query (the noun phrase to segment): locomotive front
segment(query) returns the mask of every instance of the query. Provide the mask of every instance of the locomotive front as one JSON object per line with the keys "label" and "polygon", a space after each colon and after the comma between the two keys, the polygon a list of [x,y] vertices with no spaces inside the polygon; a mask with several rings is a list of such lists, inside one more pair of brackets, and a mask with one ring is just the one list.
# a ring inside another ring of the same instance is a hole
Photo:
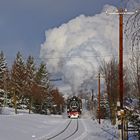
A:
{"label": "locomotive front", "polygon": [[67,114],[69,118],[79,118],[82,112],[82,102],[80,98],[75,96],[73,96],[73,97],[68,99],[67,102]]}

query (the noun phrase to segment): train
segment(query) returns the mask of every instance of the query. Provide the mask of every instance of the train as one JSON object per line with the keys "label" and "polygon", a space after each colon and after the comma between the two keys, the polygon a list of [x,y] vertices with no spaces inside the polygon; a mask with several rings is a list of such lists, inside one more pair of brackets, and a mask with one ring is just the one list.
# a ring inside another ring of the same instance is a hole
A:
{"label": "train", "polygon": [[79,118],[81,116],[82,112],[82,101],[79,97],[75,96],[72,97],[67,99],[67,114],[69,118]]}

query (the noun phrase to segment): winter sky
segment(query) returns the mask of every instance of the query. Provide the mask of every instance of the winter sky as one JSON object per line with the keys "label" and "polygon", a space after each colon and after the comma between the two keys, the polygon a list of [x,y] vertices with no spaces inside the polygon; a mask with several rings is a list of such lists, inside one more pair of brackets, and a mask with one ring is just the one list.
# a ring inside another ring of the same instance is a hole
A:
{"label": "winter sky", "polygon": [[94,84],[91,82],[93,78],[97,73],[97,70],[102,58],[108,60],[112,55],[118,56],[118,16],[108,15],[107,16],[106,11],[112,12],[116,12],[117,8],[123,7],[128,9],[139,8],[140,6],[140,0],[73,0],[0,0],[0,50],[3,50],[9,63],[13,62],[13,60],[19,50],[21,52],[24,58],[26,58],[30,55],[34,56],[34,57],[37,62],[43,59],[48,66],[48,70],[52,73],[61,73],[61,76],[66,83],[68,83],[71,88],[72,92],[75,92],[84,85],[89,86]]}
{"label": "winter sky", "polygon": [[[119,15],[110,15],[106,14],[106,11],[111,12],[116,12],[117,10],[116,6],[105,4],[100,11],[95,13],[92,15],[88,15],[82,14],[57,27],[45,31],[46,40],[41,44],[40,56],[46,63],[50,72],[53,73],[61,73],[63,78],[65,82],[69,84],[73,93],[76,93],[83,88],[92,89],[97,89],[96,82],[97,84],[97,80],[92,80],[97,77],[98,69],[101,64],[102,60],[108,61],[111,57],[116,57],[117,61],[118,59],[119,35]],[[139,3],[130,0],[128,4],[121,4],[129,10],[133,10],[138,6],[140,7]],[[128,49],[125,44],[124,51],[128,61]],[[129,16],[125,16],[126,19]]]}
{"label": "winter sky", "polygon": [[40,48],[41,44],[45,41],[45,31],[50,29],[51,28],[57,27],[82,14],[88,16],[92,16],[100,12],[105,4],[110,4],[115,6],[119,6],[121,0],[0,0],[0,50],[3,50],[5,55],[8,60],[8,62],[12,62],[12,60],[15,56],[17,52],[17,51],[21,51],[24,56],[25,57],[26,57],[31,54],[32,55],[37,59],[39,58],[40,52]]}

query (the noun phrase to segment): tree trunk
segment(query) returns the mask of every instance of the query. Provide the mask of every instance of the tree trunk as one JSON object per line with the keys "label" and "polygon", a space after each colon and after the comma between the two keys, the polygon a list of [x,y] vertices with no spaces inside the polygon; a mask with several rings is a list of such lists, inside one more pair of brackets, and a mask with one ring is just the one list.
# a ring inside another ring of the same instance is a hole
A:
{"label": "tree trunk", "polygon": [[14,102],[15,114],[17,114],[17,100],[15,92],[14,93]]}
{"label": "tree trunk", "polygon": [[30,115],[32,108],[31,110],[32,106],[32,97],[30,97],[29,100],[29,113]]}

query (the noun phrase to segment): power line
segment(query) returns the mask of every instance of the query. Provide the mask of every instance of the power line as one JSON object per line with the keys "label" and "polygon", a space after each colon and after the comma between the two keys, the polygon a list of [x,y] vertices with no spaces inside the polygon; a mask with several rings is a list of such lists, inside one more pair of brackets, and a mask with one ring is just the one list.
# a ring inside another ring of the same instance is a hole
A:
{"label": "power line", "polygon": [[[39,60],[48,59],[56,59],[69,58],[87,58],[85,57],[89,58],[92,57],[90,58],[95,57],[102,57],[100,58],[105,57],[109,57],[110,56],[114,57],[118,57],[118,54],[111,54],[107,53],[109,54],[99,55],[84,55],[86,56],[83,55],[79,56],[81,55],[77,56],[67,56],[53,57],[45,57],[47,58],[43,57],[45,58],[34,57],[35,60]],[[133,55],[132,54],[132,52],[129,51],[130,52],[124,51],[124,55],[129,56]],[[10,59],[13,57],[6,57],[6,59]],[[136,51],[134,52],[133,50],[133,53],[135,53]],[[140,51],[137,51],[137,52],[140,52]],[[23,59],[24,59],[24,58],[23,57]],[[25,59],[26,59],[26,58],[25,57]]]}

